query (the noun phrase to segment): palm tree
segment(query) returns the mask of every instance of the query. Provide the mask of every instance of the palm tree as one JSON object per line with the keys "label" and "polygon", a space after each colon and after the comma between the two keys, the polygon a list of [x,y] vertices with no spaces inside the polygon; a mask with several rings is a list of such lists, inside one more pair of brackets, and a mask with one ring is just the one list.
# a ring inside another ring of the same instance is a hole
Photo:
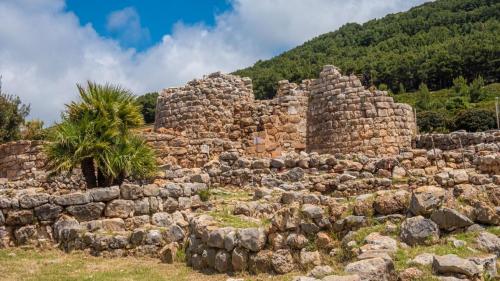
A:
{"label": "palm tree", "polygon": [[67,110],[63,114],[61,123],[56,125],[50,136],[50,142],[46,145],[45,150],[48,157],[48,164],[53,173],[72,171],[75,167],[80,167],[88,187],[107,186],[121,184],[126,177],[142,178],[150,176],[155,172],[156,164],[153,151],[138,137],[131,133],[130,129],[144,124],[140,108],[134,96],[128,91],[118,86],[108,85],[99,85],[88,81],[87,88],[77,85],[81,100],[67,105]]}

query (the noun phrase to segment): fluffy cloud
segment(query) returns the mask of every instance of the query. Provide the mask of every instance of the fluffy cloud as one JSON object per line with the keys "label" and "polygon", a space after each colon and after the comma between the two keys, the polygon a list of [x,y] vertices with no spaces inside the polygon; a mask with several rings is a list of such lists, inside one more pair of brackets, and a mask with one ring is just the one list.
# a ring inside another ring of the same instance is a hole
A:
{"label": "fluffy cloud", "polygon": [[126,7],[124,9],[112,12],[107,18],[107,22],[106,29],[119,39],[119,41],[127,45],[136,46],[140,44],[144,44],[149,43],[150,39],[150,34],[147,28],[142,27],[141,23],[140,18],[135,8],[131,7]]}
{"label": "fluffy cloud", "polygon": [[[296,0],[232,0],[233,10],[217,15],[215,26],[176,24],[172,33],[164,36],[162,41],[142,52],[122,47],[115,41],[101,36],[89,25],[81,25],[76,15],[65,10],[64,0],[17,0],[19,1],[0,1],[0,72],[3,76],[4,91],[18,95],[33,106],[31,117],[40,118],[50,123],[58,119],[64,104],[76,97],[75,84],[90,81],[119,83],[140,94],[145,92],[182,84],[191,79],[217,70],[230,71],[249,65],[260,59],[268,58],[282,50],[290,48],[324,32],[332,31],[348,21],[361,22],[393,12],[405,10],[425,0],[312,0],[308,1]],[[107,27],[115,32],[132,33],[131,41],[143,38],[147,32],[141,25],[139,16],[131,7],[110,14]]]}

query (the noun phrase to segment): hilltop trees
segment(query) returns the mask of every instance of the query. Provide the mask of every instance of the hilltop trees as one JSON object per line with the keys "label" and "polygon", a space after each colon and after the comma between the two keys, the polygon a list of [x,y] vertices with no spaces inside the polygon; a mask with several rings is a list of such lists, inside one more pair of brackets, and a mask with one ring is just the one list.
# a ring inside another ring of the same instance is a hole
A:
{"label": "hilltop trees", "polygon": [[389,15],[381,19],[370,21],[362,25],[351,23],[345,25],[336,31],[324,34],[278,56],[266,61],[259,61],[252,67],[234,72],[242,76],[248,76],[253,79],[255,93],[257,98],[272,98],[275,94],[275,86],[279,80],[286,79],[295,82],[316,77],[324,64],[334,64],[347,73],[363,74],[364,80],[376,85],[385,83],[393,92],[399,93],[403,87],[407,92],[415,91],[423,81],[433,90],[451,87],[454,78],[461,76],[469,82],[481,75],[487,83],[499,81],[500,75],[500,62],[498,58],[500,51],[500,2],[488,0],[438,0],[412,9],[407,12]]}
{"label": "hilltop trees", "polygon": [[126,176],[139,178],[151,176],[155,171],[156,164],[153,152],[140,138],[131,132],[132,128],[142,125],[144,121],[140,111],[140,107],[130,92],[118,86],[108,85],[99,85],[88,81],[87,87],[78,86],[81,101],[68,104],[62,122],[53,129],[49,137],[51,141],[46,145],[45,150],[47,154],[49,167],[54,173],[59,173],[72,170],[80,166],[88,187],[117,185],[122,183]]}

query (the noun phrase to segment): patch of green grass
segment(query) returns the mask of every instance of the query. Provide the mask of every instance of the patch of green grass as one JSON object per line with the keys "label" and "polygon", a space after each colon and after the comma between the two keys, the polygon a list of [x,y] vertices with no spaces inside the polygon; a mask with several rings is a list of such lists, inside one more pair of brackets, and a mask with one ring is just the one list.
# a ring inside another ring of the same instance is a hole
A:
{"label": "patch of green grass", "polygon": [[382,234],[384,231],[386,227],[385,228],[385,224],[377,224],[370,226],[361,228],[355,232],[354,239],[358,245],[361,245],[366,237],[370,234],[374,232],[378,232]]}
{"label": "patch of green grass", "polygon": [[256,222],[244,219],[243,218],[239,216],[233,215],[232,210],[228,208],[224,209],[210,212],[209,215],[213,217],[218,223],[221,227],[226,227],[245,228],[249,228],[262,226],[263,225]]}
{"label": "patch of green grass", "polygon": [[[55,249],[48,249],[43,251],[27,250],[16,248],[0,249],[0,280],[5,281],[79,281],[189,281],[195,280],[214,281],[227,280],[230,276],[223,274],[206,274],[195,271],[188,267],[183,263],[166,264],[160,263],[158,259],[129,257],[111,258],[92,257],[80,252],[75,252],[67,254]],[[232,277],[237,279],[242,278],[246,280],[262,280],[291,281],[294,275],[301,274],[296,272],[285,275],[275,276],[265,274],[253,276],[246,274],[238,274]]]}
{"label": "patch of green grass", "polygon": [[247,201],[251,199],[253,195],[248,192],[249,191],[241,190],[230,190],[218,188],[216,189],[211,189],[211,196],[216,199],[220,199],[227,200],[232,201],[230,200]]}
{"label": "patch of green grass", "polygon": [[498,236],[500,236],[500,227],[498,226],[491,226],[493,227],[488,227],[486,230],[489,232]]}

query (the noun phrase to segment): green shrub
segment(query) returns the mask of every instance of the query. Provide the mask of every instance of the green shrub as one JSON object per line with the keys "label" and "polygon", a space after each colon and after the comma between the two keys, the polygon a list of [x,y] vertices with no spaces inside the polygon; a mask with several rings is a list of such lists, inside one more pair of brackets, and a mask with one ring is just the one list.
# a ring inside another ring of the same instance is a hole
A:
{"label": "green shrub", "polygon": [[210,189],[206,189],[199,191],[198,194],[200,198],[201,201],[205,202],[209,200],[211,196],[211,192]]}
{"label": "green shrub", "polygon": [[428,88],[426,84],[422,83],[421,83],[419,87],[419,90],[417,94],[416,107],[421,110],[428,110],[430,109],[432,104],[431,100],[431,96]]}
{"label": "green shrub", "polygon": [[36,119],[31,120],[25,123],[21,132],[22,136],[23,139],[30,140],[42,140],[46,138],[47,136],[47,130],[43,128],[44,124],[44,122],[40,120]]}
{"label": "green shrub", "polygon": [[137,102],[141,105],[141,112],[144,118],[144,122],[147,124],[154,123],[155,119],[155,114],[156,106],[158,95],[158,93],[154,92],[150,93],[148,93],[137,98]]}
{"label": "green shrub", "polygon": [[445,115],[439,112],[431,111],[425,111],[417,113],[417,124],[421,132],[441,132],[446,131],[448,121]]}
{"label": "green shrub", "polygon": [[466,109],[467,107],[467,106],[461,97],[454,97],[445,102],[445,106],[446,110],[454,112],[454,111],[459,110]]}
{"label": "green shrub", "polygon": [[487,110],[481,109],[470,109],[468,110],[464,110],[458,113],[454,118],[453,123],[451,127],[455,130],[465,130],[471,132],[483,131],[496,128],[496,121],[495,112]]}
{"label": "green shrub", "polygon": [[23,124],[26,117],[29,113],[30,109],[29,105],[26,105],[22,103],[19,97],[7,94],[2,92],[1,83],[0,79],[0,143],[7,142],[19,139],[20,135],[20,129]]}

